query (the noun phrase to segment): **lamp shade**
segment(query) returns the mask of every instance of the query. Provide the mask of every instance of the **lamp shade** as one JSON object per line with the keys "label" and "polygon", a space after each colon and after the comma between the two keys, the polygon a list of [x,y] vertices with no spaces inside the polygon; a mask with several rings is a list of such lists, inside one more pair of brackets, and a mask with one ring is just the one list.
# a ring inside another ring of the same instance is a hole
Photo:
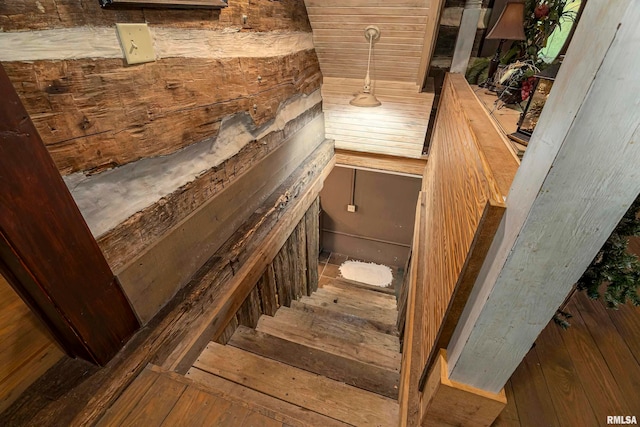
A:
{"label": "lamp shade", "polygon": [[525,40],[526,38],[524,31],[524,3],[520,2],[508,2],[502,12],[494,26],[486,37],[486,39],[520,40]]}

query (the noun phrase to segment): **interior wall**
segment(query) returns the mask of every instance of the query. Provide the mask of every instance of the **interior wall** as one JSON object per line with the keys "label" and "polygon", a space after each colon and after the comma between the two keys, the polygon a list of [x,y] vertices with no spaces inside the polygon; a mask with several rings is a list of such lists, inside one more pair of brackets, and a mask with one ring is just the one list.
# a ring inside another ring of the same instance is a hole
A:
{"label": "interior wall", "polygon": [[[0,5],[0,60],[110,265],[119,278],[137,258],[159,244],[172,230],[189,220],[198,209],[237,182],[252,182],[241,178],[278,149],[297,132],[321,116],[320,72],[304,3],[295,0],[269,1],[234,0],[223,10],[101,9],[97,0],[69,2],[46,0],[27,4],[18,0],[7,0]],[[154,43],[156,62],[129,66],[124,63],[115,29],[115,23],[148,23]],[[129,299],[153,299],[159,304],[140,316],[146,322],[200,266],[191,262],[179,275],[181,283],[174,283],[157,299],[158,286],[136,283],[152,295],[129,295]],[[233,220],[214,218],[230,231],[238,228],[250,213],[248,208],[234,213]],[[325,137],[315,132],[309,147]],[[252,199],[265,198],[266,187]]]}
{"label": "interior wall", "polygon": [[[322,245],[325,251],[337,252],[352,257],[393,266],[404,267],[408,256],[412,239],[416,204],[421,185],[421,178],[342,167],[335,167],[327,179],[321,194],[321,205],[323,213]],[[347,212],[347,205],[351,203],[352,188],[356,212]]]}
{"label": "interior wall", "polygon": [[63,357],[63,353],[51,337],[46,329],[34,315],[6,281],[0,274],[0,340],[1,344],[0,349],[0,412],[4,411],[26,388]]}

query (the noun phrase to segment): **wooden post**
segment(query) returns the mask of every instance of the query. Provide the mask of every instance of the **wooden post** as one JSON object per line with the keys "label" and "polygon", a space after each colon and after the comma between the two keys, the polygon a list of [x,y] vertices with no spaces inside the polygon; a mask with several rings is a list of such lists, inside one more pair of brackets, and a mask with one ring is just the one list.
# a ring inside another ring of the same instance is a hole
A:
{"label": "wooden post", "polygon": [[463,12],[452,61],[450,72],[463,74],[466,72],[478,29],[478,25],[482,10],[482,2],[479,0],[467,0]]}
{"label": "wooden post", "polygon": [[587,3],[574,37],[507,199],[507,212],[475,284],[474,289],[449,346],[449,378],[491,392],[496,392],[502,388],[572,287],[587,267],[640,190],[640,116],[638,106],[640,55],[640,3],[620,0]]}
{"label": "wooden post", "polygon": [[0,269],[14,289],[49,328],[57,340],[71,356],[85,359],[102,365],[109,361],[140,326],[134,313],[83,218],[4,70],[0,65],[0,183]]}

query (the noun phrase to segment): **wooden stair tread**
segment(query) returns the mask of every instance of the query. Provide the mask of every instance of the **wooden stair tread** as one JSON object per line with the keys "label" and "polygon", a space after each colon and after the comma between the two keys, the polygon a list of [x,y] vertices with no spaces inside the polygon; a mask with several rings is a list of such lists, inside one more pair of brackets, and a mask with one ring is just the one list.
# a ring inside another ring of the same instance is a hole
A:
{"label": "wooden stair tread", "polygon": [[397,304],[395,296],[387,293],[378,292],[370,288],[359,287],[337,279],[332,279],[322,278],[324,279],[319,281],[319,287],[318,291],[327,291],[359,300],[364,300],[382,307],[393,309],[397,309]]}
{"label": "wooden stair tread", "polygon": [[338,288],[329,285],[325,285],[326,287],[319,288],[311,297],[316,295],[329,297],[334,299],[343,300],[349,304],[359,306],[364,303],[367,307],[384,310],[388,310],[393,313],[397,311],[397,307],[395,298],[389,295],[377,293],[370,291],[355,289],[351,290]]}
{"label": "wooden stair tread", "polygon": [[339,277],[335,278],[332,278],[324,283],[321,279],[319,287],[326,283],[330,284],[335,287],[339,287],[349,289],[357,288],[371,291],[383,294],[390,295],[395,297],[395,290],[390,288],[385,288],[371,285],[360,282],[347,279],[343,277]]}
{"label": "wooden stair tread", "polygon": [[171,426],[182,425],[189,426],[210,425],[234,427],[239,426],[295,426],[299,427],[323,425],[334,427],[344,427],[346,424],[242,386],[219,377],[207,378],[208,382],[204,383],[187,378],[177,373],[166,371],[159,367],[148,365],[104,415],[96,426],[126,426],[133,425],[156,426]]}
{"label": "wooden stair tread", "polygon": [[309,305],[299,301],[292,301],[290,308],[308,313],[329,317],[349,324],[356,325],[363,329],[398,336],[396,325],[392,325],[365,318],[352,314],[334,310],[316,305]]}
{"label": "wooden stair tread", "polygon": [[320,350],[383,368],[395,372],[399,372],[401,360],[400,352],[390,350],[365,343],[355,343],[348,338],[328,333],[319,328],[312,329],[307,327],[293,325],[290,321],[274,317],[262,316],[258,324],[257,330],[277,337]]}
{"label": "wooden stair tread", "polygon": [[351,299],[347,297],[332,296],[325,293],[316,292],[310,297],[303,296],[299,301],[306,304],[330,309],[350,314],[377,322],[382,324],[389,325],[395,328],[397,320],[397,311],[395,310],[369,306],[366,302]]}
{"label": "wooden stair tread", "polygon": [[[294,367],[229,346],[224,346],[211,342],[189,371],[190,377],[196,379],[195,371],[199,370],[212,375],[222,377],[260,392],[341,421],[355,425],[396,426],[398,421],[398,403],[392,400]],[[203,380],[203,374],[197,373],[198,381]]]}
{"label": "wooden stair tread", "polygon": [[235,332],[227,344],[246,351],[298,368],[375,393],[394,399],[398,399],[399,374],[386,369],[382,369],[375,366],[306,346],[242,326],[240,326]]}
{"label": "wooden stair tread", "polygon": [[284,323],[303,329],[314,331],[321,331],[324,333],[350,341],[355,345],[363,344],[391,351],[395,353],[400,352],[400,342],[397,336],[376,331],[370,331],[353,324],[339,320],[329,316],[325,316],[317,314],[311,314],[285,307],[282,307],[276,314],[274,318]]}

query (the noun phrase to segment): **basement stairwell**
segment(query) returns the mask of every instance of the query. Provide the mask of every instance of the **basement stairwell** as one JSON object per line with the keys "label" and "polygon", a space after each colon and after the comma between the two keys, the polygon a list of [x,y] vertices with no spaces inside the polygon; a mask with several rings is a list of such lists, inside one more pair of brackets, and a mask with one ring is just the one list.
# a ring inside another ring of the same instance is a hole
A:
{"label": "basement stairwell", "polygon": [[273,317],[268,315],[261,316],[255,329],[240,325],[225,345],[211,341],[184,376],[150,363],[98,422],[98,426],[126,426],[142,424],[146,426],[205,425],[234,426],[396,426],[398,421],[398,385],[401,360],[400,345],[396,329],[397,307],[393,291],[350,282],[342,279],[323,277],[316,292],[279,308]]}

